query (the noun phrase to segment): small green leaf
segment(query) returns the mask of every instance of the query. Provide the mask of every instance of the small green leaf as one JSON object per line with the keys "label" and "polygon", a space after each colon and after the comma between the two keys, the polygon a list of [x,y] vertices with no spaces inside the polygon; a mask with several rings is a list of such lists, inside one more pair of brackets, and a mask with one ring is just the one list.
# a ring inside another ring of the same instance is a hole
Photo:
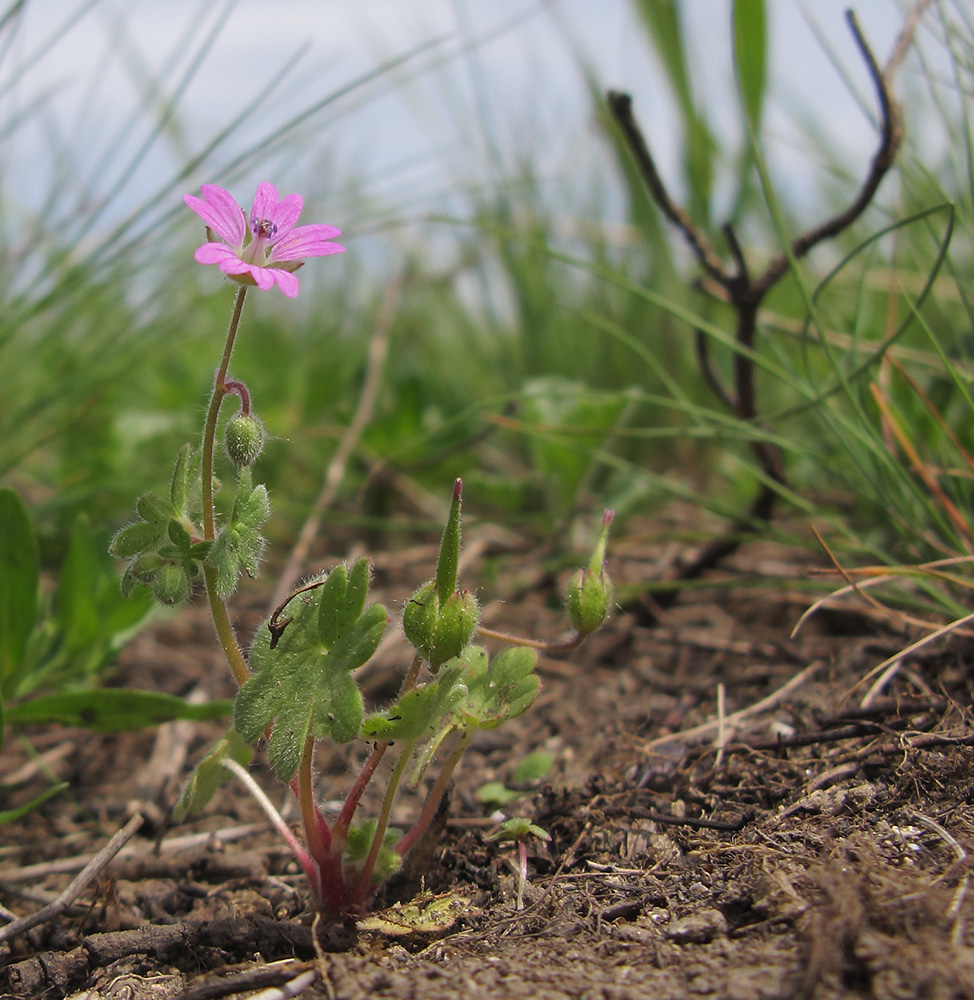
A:
{"label": "small green leaf", "polygon": [[165,532],[170,519],[176,514],[172,504],[157,494],[148,491],[139,498],[136,509],[140,517],[148,523],[158,525],[160,538]]}
{"label": "small green leaf", "polygon": [[193,541],[190,534],[180,520],[173,518],[169,522],[167,530],[168,536],[171,542],[183,553],[187,553]]}
{"label": "small green leaf", "polygon": [[501,823],[498,829],[487,837],[488,840],[504,840],[523,841],[532,836],[544,841],[551,841],[551,836],[547,831],[523,817],[512,817]]}
{"label": "small green leaf", "polygon": [[190,558],[198,561],[205,560],[209,554],[213,546],[213,540],[204,540],[194,544],[188,549],[187,556]]}
{"label": "small green leaf", "polygon": [[517,783],[524,783],[539,780],[545,777],[550,770],[554,761],[554,756],[549,752],[539,750],[527,755],[517,766],[512,776],[512,780]]}
{"label": "small green leaf", "polygon": [[185,508],[189,485],[189,477],[192,455],[192,448],[187,442],[181,449],[173,471],[170,489],[170,496],[172,508],[179,514],[185,513]]}
{"label": "small green leaf", "polygon": [[329,574],[321,590],[319,610],[319,630],[323,642],[329,649],[345,631],[361,616],[366,598],[371,568],[368,559],[362,558],[355,563],[349,573],[344,565],[336,566]]}
{"label": "small green leaf", "polygon": [[388,614],[383,605],[375,604],[365,610],[360,617],[330,648],[330,657],[345,670],[352,670],[361,666],[373,655],[389,620]]}
{"label": "small green leaf", "polygon": [[114,557],[122,559],[130,558],[155,549],[163,536],[157,524],[140,521],[127,526],[118,531],[110,544],[109,551]]}
{"label": "small green leaf", "polygon": [[251,578],[257,574],[265,543],[259,529],[270,514],[270,506],[266,489],[263,485],[253,486],[251,469],[245,467],[238,470],[237,489],[229,523],[224,527],[209,553],[209,563],[217,569],[217,593],[222,600],[228,598],[235,590],[241,571],[246,571]]}
{"label": "small green leaf", "polygon": [[229,700],[215,700],[200,704],[191,704],[178,697],[160,692],[109,688],[105,689],[63,692],[40,697],[7,707],[6,720],[8,724],[58,724],[88,728],[100,732],[115,732],[142,729],[177,719],[202,720],[227,717],[233,709]]}
{"label": "small green leaf", "polygon": [[36,535],[26,508],[16,492],[9,488],[1,488],[0,493],[0,695],[5,681],[13,674],[21,663],[28,640],[34,628],[37,616],[39,568],[39,550]]}
{"label": "small green leaf", "polygon": [[506,806],[512,802],[525,797],[525,793],[509,789],[502,782],[494,781],[483,784],[476,792],[475,796],[478,801],[485,805],[492,806]]}
{"label": "small green leaf", "polygon": [[[318,627],[322,642],[328,649],[334,644],[347,626],[342,613],[346,600],[348,574],[345,564],[340,564],[330,571],[322,584],[319,599]],[[353,615],[352,620],[357,619],[358,615]]]}
{"label": "small green leaf", "polygon": [[266,487],[260,483],[252,489],[241,501],[235,513],[236,519],[242,524],[255,529],[261,526],[270,515],[271,509]]}
{"label": "small green leaf", "polygon": [[468,695],[457,708],[465,726],[486,729],[494,728],[506,720],[522,714],[533,702],[540,688],[540,680],[534,672],[537,656],[534,650],[522,647],[506,649],[489,660],[486,651],[479,647],[470,647],[459,657],[465,664],[463,682],[468,690]]}
{"label": "small green leaf", "polygon": [[383,712],[370,715],[362,725],[361,736],[365,739],[423,741],[435,735],[445,717],[466,693],[466,689],[459,682],[464,669],[460,663],[443,668],[435,682],[431,682],[407,692],[400,700]]}
{"label": "small green leaf", "polygon": [[253,750],[243,740],[238,732],[231,728],[228,732],[205,756],[196,767],[182,795],[173,810],[176,821],[181,822],[188,815],[197,813],[205,807],[227,776],[227,772],[222,763],[229,758],[244,766],[248,766],[253,756]]}

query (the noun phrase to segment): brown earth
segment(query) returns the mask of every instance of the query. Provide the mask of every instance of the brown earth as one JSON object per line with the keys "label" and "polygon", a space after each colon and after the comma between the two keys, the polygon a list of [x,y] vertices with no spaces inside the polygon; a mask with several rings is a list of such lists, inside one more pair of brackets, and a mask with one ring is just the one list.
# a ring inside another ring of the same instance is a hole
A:
{"label": "brown earth", "polygon": [[[433,903],[435,929],[410,929],[408,912],[393,909],[384,925],[328,928],[316,958],[302,877],[252,801],[237,785],[223,788],[202,816],[173,829],[166,816],[192,764],[223,731],[219,724],[173,723],[154,732],[106,736],[65,729],[8,734],[0,769],[11,806],[38,793],[53,774],[70,790],[0,832],[0,900],[11,916],[29,914],[56,896],[86,860],[137,812],[145,822],[124,852],[66,912],[0,945],[0,993],[13,997],[147,998],[253,996],[306,975],[306,997],[358,998],[686,998],[946,998],[974,996],[974,893],[968,893],[969,851],[974,849],[974,740],[970,651],[957,644],[909,659],[864,708],[867,672],[909,639],[864,613],[825,612],[792,639],[788,634],[809,599],[807,557],[753,544],[721,572],[731,585],[689,591],[651,628],[622,612],[587,645],[561,659],[542,659],[543,692],[531,712],[476,742],[457,776],[449,817],[422,884],[401,885],[399,895]],[[125,651],[114,683],[209,697],[233,694],[202,606],[153,626]],[[492,557],[486,624],[552,638],[564,627],[549,580],[524,556],[498,555],[472,532],[466,555]],[[486,838],[498,820],[474,795],[487,781],[507,781],[523,756],[540,748],[553,754],[554,766],[507,811],[529,816],[552,835],[549,843],[532,842],[523,910],[516,909],[515,848]],[[393,607],[431,570],[436,547],[427,545],[376,558],[376,597]],[[669,550],[633,534],[614,542],[609,567],[619,585],[659,577]],[[363,685],[377,701],[393,691],[406,650],[391,640],[366,672]],[[349,782],[349,749],[322,749],[318,759],[321,793],[337,799]],[[287,798],[259,758],[255,772],[278,804]],[[258,580],[250,604],[258,610],[270,585]],[[252,630],[260,615],[240,615]]]}

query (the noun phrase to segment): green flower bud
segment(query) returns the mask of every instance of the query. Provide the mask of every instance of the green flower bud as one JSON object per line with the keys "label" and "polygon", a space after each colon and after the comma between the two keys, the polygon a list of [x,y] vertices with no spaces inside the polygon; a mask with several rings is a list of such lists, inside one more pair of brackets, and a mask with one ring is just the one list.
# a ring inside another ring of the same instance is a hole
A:
{"label": "green flower bud", "polygon": [[436,594],[436,580],[431,580],[419,587],[406,604],[403,613],[402,626],[408,640],[416,649],[422,653],[431,646],[434,640],[438,605]]}
{"label": "green flower bud", "polygon": [[225,429],[224,440],[226,453],[236,467],[240,468],[252,465],[261,453],[265,438],[264,428],[260,419],[251,413],[246,415],[239,413],[228,421]]}
{"label": "green flower bud", "polygon": [[588,567],[579,571],[569,582],[567,608],[572,625],[581,636],[586,636],[600,628],[607,618],[613,599],[612,585],[604,566],[609,527],[614,516],[614,511],[606,510],[603,515],[602,530]]}
{"label": "green flower bud", "polygon": [[590,569],[581,569],[573,576],[568,587],[567,609],[573,626],[580,635],[585,636],[599,629],[607,618],[612,600],[612,586],[604,570],[594,574]]}
{"label": "green flower bud", "polygon": [[141,583],[150,584],[166,561],[156,553],[145,553],[134,560],[129,569],[133,578]]}
{"label": "green flower bud", "polygon": [[453,592],[441,609],[436,589],[436,580],[431,580],[419,588],[406,605],[403,615],[403,629],[411,644],[429,663],[432,671],[436,673],[441,665],[459,654],[471,642],[479,621],[479,606],[474,596],[465,590]]}
{"label": "green flower bud", "polygon": [[183,566],[179,563],[166,561],[160,568],[148,584],[156,598],[163,604],[174,605],[181,603],[189,597],[191,592],[191,583]]}
{"label": "green flower bud", "polygon": [[480,609],[475,597],[464,589],[452,594],[437,615],[434,637],[428,656],[431,670],[435,673],[442,664],[459,655],[472,639],[478,625]]}

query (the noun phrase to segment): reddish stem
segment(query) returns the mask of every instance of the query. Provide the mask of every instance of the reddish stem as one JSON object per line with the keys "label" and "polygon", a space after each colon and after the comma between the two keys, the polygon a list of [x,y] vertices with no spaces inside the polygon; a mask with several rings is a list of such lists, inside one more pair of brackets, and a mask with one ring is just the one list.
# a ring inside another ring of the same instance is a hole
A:
{"label": "reddish stem", "polygon": [[472,731],[467,731],[462,737],[445,763],[436,781],[431,789],[417,822],[395,847],[396,852],[402,856],[409,851],[426,831],[435,816],[452,774],[467,748],[472,738]]}
{"label": "reddish stem", "polygon": [[310,734],[306,739],[305,748],[299,768],[296,790],[301,810],[302,820],[308,851],[319,863],[329,852],[331,837],[331,831],[314,802],[312,780],[312,765],[315,740]]}
{"label": "reddish stem", "polygon": [[360,800],[390,744],[383,742],[374,744],[372,752],[367,760],[344,801],[342,809],[332,829],[332,850],[336,853],[341,853],[346,845],[348,829]]}

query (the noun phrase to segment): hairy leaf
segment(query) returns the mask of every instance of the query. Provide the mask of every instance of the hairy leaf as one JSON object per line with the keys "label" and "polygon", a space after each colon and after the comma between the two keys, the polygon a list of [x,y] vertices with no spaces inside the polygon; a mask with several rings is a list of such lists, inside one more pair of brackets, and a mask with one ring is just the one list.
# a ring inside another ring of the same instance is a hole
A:
{"label": "hairy leaf", "polygon": [[371,568],[368,559],[362,558],[355,563],[349,572],[343,564],[335,567],[328,575],[321,589],[319,609],[319,626],[323,641],[331,646],[361,616],[366,598]]}
{"label": "hairy leaf", "polygon": [[463,672],[462,664],[454,663],[442,669],[435,681],[409,691],[397,702],[384,711],[370,716],[364,722],[361,735],[366,739],[421,741],[432,737],[441,726],[445,718],[468,691],[460,682]]}
{"label": "hairy leaf", "polygon": [[467,689],[467,695],[457,707],[456,713],[463,728],[491,729],[521,714],[532,704],[540,688],[540,680],[534,672],[537,656],[534,650],[521,647],[510,648],[489,659],[486,651],[480,647],[469,647],[460,658],[464,664],[463,682]]}
{"label": "hairy leaf", "polygon": [[265,543],[259,528],[270,515],[270,506],[266,488],[262,485],[253,486],[250,468],[242,468],[239,474],[235,499],[229,522],[223,529],[209,552],[209,561],[217,570],[217,591],[219,598],[226,600],[234,591],[242,570],[252,577],[256,575]]}
{"label": "hairy leaf", "polygon": [[270,630],[262,629],[250,652],[250,665],[254,673],[237,694],[234,712],[234,724],[247,741],[257,740],[269,725],[273,726],[269,744],[269,760],[280,778],[288,782],[295,773],[309,735],[345,743],[359,736],[364,712],[361,693],[350,672],[365,663],[375,651],[389,618],[383,606],[371,605],[356,620],[349,622],[340,635],[320,627],[320,589],[297,597],[287,608],[293,617],[272,650]]}

